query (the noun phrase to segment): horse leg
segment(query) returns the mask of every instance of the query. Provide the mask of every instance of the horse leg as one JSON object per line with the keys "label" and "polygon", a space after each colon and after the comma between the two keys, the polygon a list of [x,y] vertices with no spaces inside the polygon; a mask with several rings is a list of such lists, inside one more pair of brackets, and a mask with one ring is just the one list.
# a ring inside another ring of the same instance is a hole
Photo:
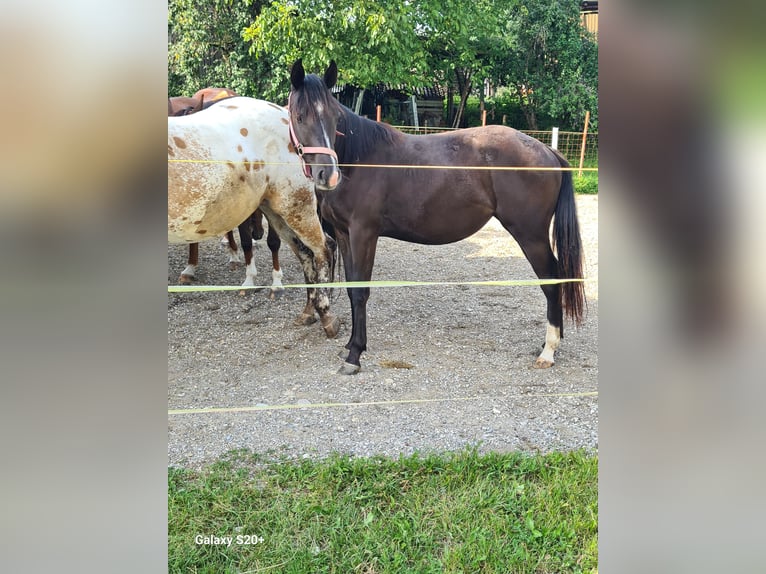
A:
{"label": "horse leg", "polygon": [[252,229],[252,240],[261,240],[264,234],[264,229],[262,219],[264,216],[259,208],[251,215]]}
{"label": "horse leg", "polygon": [[[268,218],[269,224],[273,224],[278,234],[289,246],[301,263],[307,283],[325,283],[329,281],[329,253],[316,213],[315,204],[313,208],[313,221],[310,210],[307,214],[301,214],[298,209],[284,217],[273,212],[270,208],[262,207]],[[308,296],[307,306],[296,322],[305,319],[309,314],[309,302],[312,306],[310,317],[313,318],[314,309],[318,313],[320,322],[328,339],[337,336],[340,324],[339,319],[330,313],[329,306],[329,299],[326,288],[311,288],[307,290]],[[309,222],[308,227],[304,229],[305,222]]]}
{"label": "horse leg", "polygon": [[231,269],[235,269],[238,264],[242,262],[242,258],[239,254],[238,247],[234,238],[233,231],[229,231],[226,233],[227,245],[229,253],[229,263]]}
{"label": "horse leg", "polygon": [[[349,269],[353,266],[349,242],[348,234],[336,230],[335,235],[336,244],[341,256],[343,262],[344,276],[346,281],[350,281],[350,273]],[[354,307],[351,305],[351,319],[352,329],[350,337],[348,341],[344,347],[346,351],[339,351],[338,357],[346,361],[348,355],[348,351],[351,347],[351,344],[354,337]],[[350,287],[345,289],[350,301],[352,300],[352,295]]]}
{"label": "horse leg", "polygon": [[[554,365],[554,354],[558,347],[562,336],[563,314],[561,300],[561,288],[560,284],[541,285],[547,301],[547,321],[545,341],[542,351],[534,363],[533,368],[548,368]],[[533,239],[516,239],[539,279],[557,279],[557,264],[547,236]]]}
{"label": "horse leg", "polygon": [[184,284],[190,284],[195,278],[195,272],[198,264],[199,250],[199,243],[189,243],[189,254],[186,268],[182,272],[179,279],[179,283]]}
{"label": "horse leg", "polygon": [[254,262],[253,253],[253,241],[251,231],[251,225],[250,218],[249,218],[238,226],[239,234],[245,261],[246,278],[241,286],[256,286],[255,279],[257,275],[257,270]]}
{"label": "horse leg", "polygon": [[[273,225],[269,224],[267,239],[267,244],[272,256],[272,285],[269,294],[269,298],[273,300],[282,296],[284,292],[282,281],[283,274],[280,265],[278,253],[281,245],[281,240]],[[263,233],[263,229],[261,229],[261,236]]]}
{"label": "horse leg", "polygon": [[[296,236],[295,240],[307,283],[326,283],[330,281],[329,266],[329,254],[324,243],[312,249]],[[301,317],[307,317],[310,311],[312,320],[315,309],[319,316],[319,320],[328,338],[336,338],[340,327],[340,320],[330,312],[328,290],[325,288],[313,288],[307,290],[307,304]]]}
{"label": "horse leg", "polygon": [[[360,357],[362,352],[366,350],[367,337],[366,328],[366,307],[370,292],[369,286],[364,288],[349,288],[347,291],[349,295],[352,309],[352,334],[347,346],[349,353],[339,371],[340,374],[352,375],[357,373],[361,370]],[[367,281],[371,279],[378,237],[372,233],[350,230],[349,243],[351,257],[344,262],[346,266],[346,276],[348,281]]]}

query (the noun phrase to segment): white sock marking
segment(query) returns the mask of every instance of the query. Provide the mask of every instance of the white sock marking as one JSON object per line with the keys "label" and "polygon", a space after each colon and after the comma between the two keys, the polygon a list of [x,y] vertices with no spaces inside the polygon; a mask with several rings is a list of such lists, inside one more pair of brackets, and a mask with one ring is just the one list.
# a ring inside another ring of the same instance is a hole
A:
{"label": "white sock marking", "polygon": [[548,322],[546,329],[546,333],[545,344],[542,352],[538,358],[554,364],[554,354],[560,343],[560,328],[554,327]]}

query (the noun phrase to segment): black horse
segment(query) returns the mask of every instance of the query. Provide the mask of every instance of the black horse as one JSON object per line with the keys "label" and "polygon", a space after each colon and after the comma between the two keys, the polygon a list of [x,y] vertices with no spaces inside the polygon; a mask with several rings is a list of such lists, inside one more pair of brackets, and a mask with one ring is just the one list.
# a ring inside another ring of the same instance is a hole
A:
{"label": "black horse", "polygon": [[[444,244],[464,239],[481,229],[492,216],[515,238],[539,279],[582,279],[581,242],[570,170],[567,160],[556,151],[519,131],[503,126],[490,126],[432,135],[407,135],[389,126],[360,117],[341,104],[330,93],[337,80],[337,66],[333,60],[322,78],[306,74],[300,59],[292,66],[289,110],[293,142],[321,194],[321,216],[333,225],[349,281],[370,281],[379,236],[424,244]],[[583,281],[566,281],[541,286],[547,300],[547,325],[544,347],[534,366],[542,369],[554,365],[554,353],[563,335],[563,310],[577,325],[582,322],[585,304]],[[355,374],[360,370],[360,355],[366,348],[366,305],[370,288],[349,288],[352,313],[352,333],[346,347],[349,351],[340,373]],[[553,218],[553,246],[548,233]]]}

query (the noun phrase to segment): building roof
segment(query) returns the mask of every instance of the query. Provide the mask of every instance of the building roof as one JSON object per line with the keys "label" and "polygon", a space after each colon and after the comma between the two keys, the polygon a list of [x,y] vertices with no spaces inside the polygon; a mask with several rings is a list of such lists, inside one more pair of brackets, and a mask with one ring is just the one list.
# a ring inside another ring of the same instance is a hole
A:
{"label": "building roof", "polygon": [[[376,98],[383,95],[390,98],[404,100],[409,99],[413,94],[417,99],[426,100],[443,100],[445,96],[445,91],[441,86],[419,87],[411,87],[401,84],[397,85],[389,84],[377,84],[377,85],[364,88],[374,94]],[[339,94],[348,90],[355,91],[362,88],[348,84],[333,86],[332,93]]]}

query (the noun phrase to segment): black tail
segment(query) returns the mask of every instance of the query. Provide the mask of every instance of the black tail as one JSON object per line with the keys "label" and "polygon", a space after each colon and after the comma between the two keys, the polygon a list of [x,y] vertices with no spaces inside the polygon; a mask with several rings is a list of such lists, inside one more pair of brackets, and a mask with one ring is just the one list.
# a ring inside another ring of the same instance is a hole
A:
{"label": "black tail", "polygon": [[[579,225],[576,208],[572,178],[572,171],[562,171],[562,181],[556,206],[554,223],[553,246],[557,253],[558,265],[558,279],[583,279],[582,264],[582,249]],[[585,310],[585,304],[584,284],[581,280],[576,282],[566,282],[561,284],[561,301],[566,315],[577,325],[582,324]],[[569,163],[560,153],[555,152],[562,167],[569,167]]]}

